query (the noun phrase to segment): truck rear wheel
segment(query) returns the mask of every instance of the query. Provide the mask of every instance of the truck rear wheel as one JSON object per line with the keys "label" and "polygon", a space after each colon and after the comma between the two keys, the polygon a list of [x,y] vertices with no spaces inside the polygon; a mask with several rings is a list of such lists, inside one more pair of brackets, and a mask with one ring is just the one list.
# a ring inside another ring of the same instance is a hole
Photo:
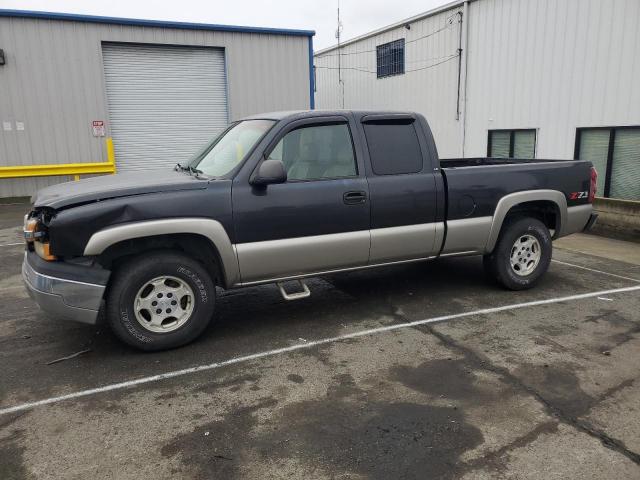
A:
{"label": "truck rear wheel", "polygon": [[539,220],[529,217],[508,219],[504,225],[497,243],[492,253],[484,256],[483,262],[486,273],[507,289],[520,290],[531,288],[537,283],[547,270],[551,261],[552,249],[552,241],[548,228]]}
{"label": "truck rear wheel", "polygon": [[209,274],[201,264],[187,256],[176,252],[162,251],[139,256],[121,265],[114,274],[114,278],[107,295],[106,304],[107,320],[115,334],[124,342],[141,350],[152,351],[174,348],[189,343],[201,334],[210,322],[213,315],[215,302],[215,286]]}

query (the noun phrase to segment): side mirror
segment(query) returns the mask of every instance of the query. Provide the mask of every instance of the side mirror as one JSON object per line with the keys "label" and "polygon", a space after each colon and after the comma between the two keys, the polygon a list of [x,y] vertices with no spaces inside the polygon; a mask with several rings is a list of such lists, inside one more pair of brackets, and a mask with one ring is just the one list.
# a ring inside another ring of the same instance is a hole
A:
{"label": "side mirror", "polygon": [[265,159],[260,165],[250,181],[251,184],[257,186],[265,186],[271,184],[276,184],[285,183],[287,180],[287,174],[283,162],[279,160],[269,159]]}

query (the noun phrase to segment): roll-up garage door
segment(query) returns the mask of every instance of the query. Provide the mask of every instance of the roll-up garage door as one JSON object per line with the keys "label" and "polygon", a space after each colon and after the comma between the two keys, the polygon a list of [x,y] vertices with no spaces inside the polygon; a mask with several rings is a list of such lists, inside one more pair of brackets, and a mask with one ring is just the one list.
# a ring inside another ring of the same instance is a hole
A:
{"label": "roll-up garage door", "polygon": [[111,128],[116,154],[118,172],[145,170],[172,167],[178,162],[184,162],[210,139],[227,126],[228,115],[224,53],[224,49],[131,44],[103,43],[102,48]]}

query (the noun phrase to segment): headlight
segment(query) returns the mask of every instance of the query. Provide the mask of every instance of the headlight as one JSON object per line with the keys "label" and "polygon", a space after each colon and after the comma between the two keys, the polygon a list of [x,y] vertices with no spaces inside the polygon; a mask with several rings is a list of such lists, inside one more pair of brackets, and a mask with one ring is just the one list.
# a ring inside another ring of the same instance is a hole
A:
{"label": "headlight", "polygon": [[32,243],[35,239],[35,235],[38,223],[36,218],[28,218],[28,216],[25,216],[24,226],[23,228],[24,238],[27,243]]}
{"label": "headlight", "polygon": [[26,214],[23,230],[25,240],[30,249],[34,250],[39,256],[45,260],[50,261],[56,260],[56,257],[50,253],[49,246],[49,242],[47,238],[47,234],[46,227],[41,223],[37,217],[28,218],[30,217]]}

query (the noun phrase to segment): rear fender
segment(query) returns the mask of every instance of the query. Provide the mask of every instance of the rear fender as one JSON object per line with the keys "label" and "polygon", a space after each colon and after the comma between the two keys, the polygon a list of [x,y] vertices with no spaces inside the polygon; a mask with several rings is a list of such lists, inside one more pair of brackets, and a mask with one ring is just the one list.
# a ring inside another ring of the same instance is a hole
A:
{"label": "rear fender", "polygon": [[567,225],[567,204],[565,196],[562,192],[554,190],[537,190],[533,191],[525,191],[513,193],[502,197],[498,203],[493,217],[491,227],[486,246],[485,251],[489,252],[493,251],[499,236],[504,220],[511,209],[522,203],[537,201],[549,201],[553,203],[557,206],[559,216],[556,227],[557,231],[555,237],[561,236],[564,226]]}

